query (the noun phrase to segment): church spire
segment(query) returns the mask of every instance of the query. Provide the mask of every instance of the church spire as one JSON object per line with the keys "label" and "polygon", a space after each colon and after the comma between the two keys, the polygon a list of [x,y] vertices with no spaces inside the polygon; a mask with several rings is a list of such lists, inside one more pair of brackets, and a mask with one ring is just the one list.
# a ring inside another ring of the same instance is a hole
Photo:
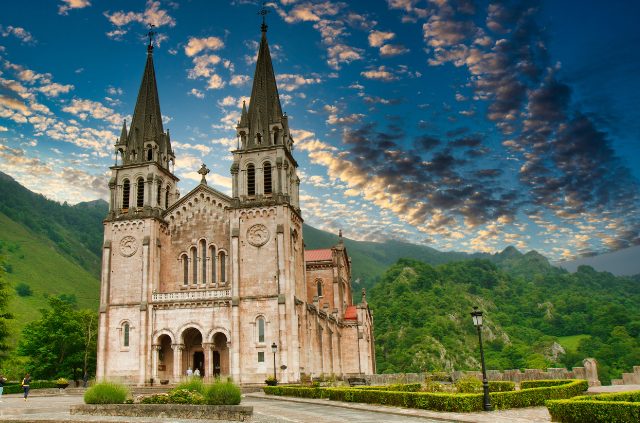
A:
{"label": "church spire", "polygon": [[158,95],[152,55],[153,50],[153,46],[149,45],[147,59],[137,100],[131,123],[129,136],[133,143],[133,148],[143,148],[143,143],[148,140],[157,140],[160,135],[164,133]]}
{"label": "church spire", "polygon": [[262,33],[254,77],[248,112],[249,140],[249,144],[253,144],[257,134],[260,134],[260,140],[271,140],[269,124],[277,122],[282,115],[277,86],[266,35],[266,25],[262,25]]}
{"label": "church spire", "polygon": [[127,140],[127,134],[126,119],[124,119],[120,139],[118,144],[126,144]]}

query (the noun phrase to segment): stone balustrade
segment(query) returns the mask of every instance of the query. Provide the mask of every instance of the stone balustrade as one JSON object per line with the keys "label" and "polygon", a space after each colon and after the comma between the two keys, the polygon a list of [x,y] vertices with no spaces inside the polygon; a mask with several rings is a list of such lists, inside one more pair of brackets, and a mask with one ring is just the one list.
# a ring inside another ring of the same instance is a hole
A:
{"label": "stone balustrade", "polygon": [[174,302],[179,301],[193,301],[214,299],[227,298],[231,298],[231,289],[227,288],[222,289],[199,290],[189,291],[168,292],[160,293],[152,293],[152,302],[155,303]]}

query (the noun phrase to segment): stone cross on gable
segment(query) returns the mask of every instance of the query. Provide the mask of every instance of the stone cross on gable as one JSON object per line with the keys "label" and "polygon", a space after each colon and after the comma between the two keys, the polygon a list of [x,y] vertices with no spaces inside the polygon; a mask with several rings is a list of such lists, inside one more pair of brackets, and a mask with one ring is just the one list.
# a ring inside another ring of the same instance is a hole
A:
{"label": "stone cross on gable", "polygon": [[211,170],[207,169],[205,164],[202,164],[201,168],[196,172],[202,175],[201,185],[202,184],[208,185],[207,184],[205,177],[210,171]]}

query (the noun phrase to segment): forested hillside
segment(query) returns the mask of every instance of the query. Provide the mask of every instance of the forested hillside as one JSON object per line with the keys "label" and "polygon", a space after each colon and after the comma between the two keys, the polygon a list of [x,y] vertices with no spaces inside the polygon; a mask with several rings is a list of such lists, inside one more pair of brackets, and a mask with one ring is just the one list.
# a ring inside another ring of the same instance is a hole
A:
{"label": "forested hillside", "polygon": [[[607,383],[640,363],[640,283],[637,278],[616,277],[607,272],[597,272],[587,266],[581,266],[575,274],[538,271],[545,268],[534,254],[509,258],[507,268],[522,275],[515,277],[501,271],[495,263],[478,259],[452,262],[434,267],[421,261],[401,258],[385,272],[380,283],[371,290],[367,299],[374,312],[378,373],[479,369],[478,335],[469,314],[474,306],[479,306],[485,313],[484,337],[487,368],[499,370],[581,365],[582,358],[595,357],[598,361],[601,382]],[[564,346],[567,353],[554,356],[554,341]]]}

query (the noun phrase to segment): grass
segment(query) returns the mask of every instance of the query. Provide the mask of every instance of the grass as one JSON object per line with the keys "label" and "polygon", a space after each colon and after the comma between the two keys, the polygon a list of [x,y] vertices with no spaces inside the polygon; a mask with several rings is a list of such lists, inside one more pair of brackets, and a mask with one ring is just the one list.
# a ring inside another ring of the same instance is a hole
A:
{"label": "grass", "polygon": [[117,382],[101,382],[88,389],[84,395],[84,402],[87,404],[123,404],[125,400],[130,394],[129,388]]}
{"label": "grass", "polygon": [[207,387],[204,383],[202,378],[195,376],[190,376],[181,381],[173,390],[176,391],[184,389],[190,391],[188,392],[196,391],[201,394],[204,395],[207,389]]}
{"label": "grass", "polygon": [[571,336],[559,337],[558,342],[565,350],[569,351],[576,351],[580,340],[591,337],[588,335],[573,335]]}
{"label": "grass", "polygon": [[47,301],[44,295],[75,294],[78,301],[78,309],[86,308],[97,309],[99,304],[100,286],[100,281],[77,264],[72,262],[57,251],[55,245],[45,237],[38,235],[0,213],[0,242],[4,243],[0,256],[5,256],[6,262],[11,265],[12,273],[7,273],[3,276],[15,287],[20,283],[28,284],[33,292],[31,296],[22,297],[15,295],[10,304],[8,312],[16,314],[13,343],[19,339],[22,327],[27,323],[40,318],[39,308],[47,308]]}

